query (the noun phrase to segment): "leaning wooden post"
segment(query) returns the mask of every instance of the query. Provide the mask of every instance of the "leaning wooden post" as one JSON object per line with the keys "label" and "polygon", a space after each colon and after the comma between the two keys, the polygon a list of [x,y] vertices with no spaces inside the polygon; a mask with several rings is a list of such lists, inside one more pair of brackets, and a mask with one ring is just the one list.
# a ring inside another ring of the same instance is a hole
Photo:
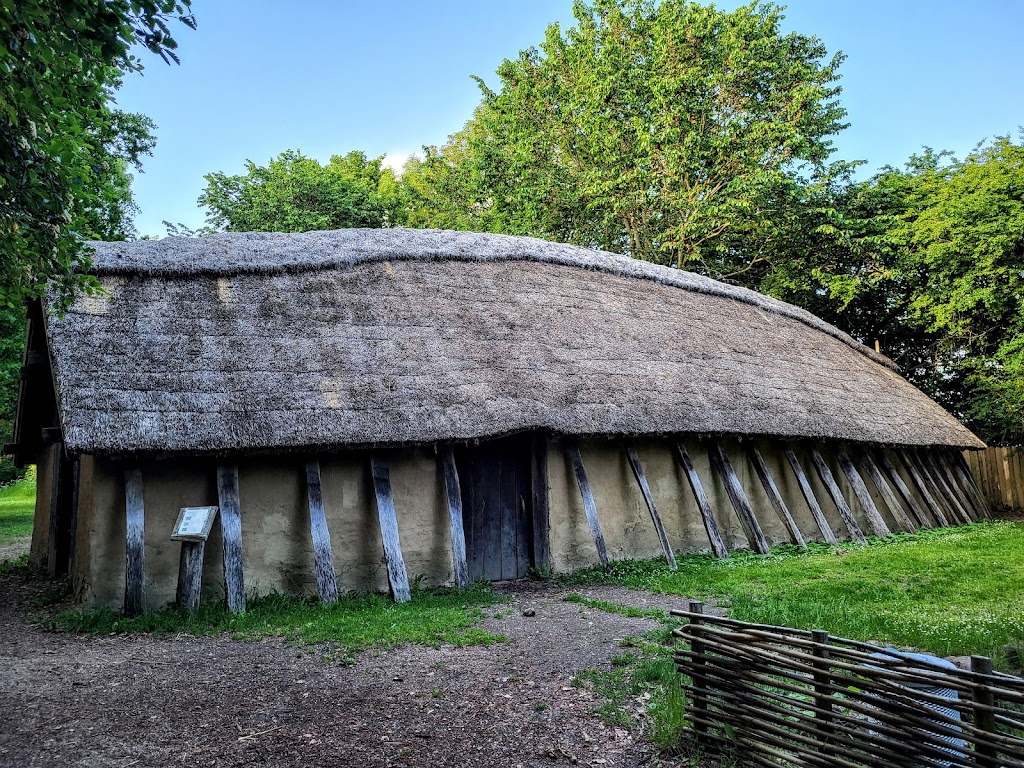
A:
{"label": "leaning wooden post", "polygon": [[945,471],[948,483],[956,494],[962,505],[974,521],[981,519],[984,515],[984,509],[973,496],[965,484],[959,467],[948,452],[939,452],[937,458],[938,465]]}
{"label": "leaning wooden post", "polygon": [[866,543],[866,539],[861,529],[853,516],[852,512],[832,474],[830,469],[817,449],[812,449],[811,454],[813,463],[820,478],[825,485],[831,497],[853,540],[862,543]]}
{"label": "leaning wooden post", "polygon": [[709,727],[707,722],[709,713],[706,685],[707,681],[702,672],[705,661],[706,648],[700,637],[704,607],[703,602],[690,600],[689,605],[691,632],[691,643],[692,663],[691,676],[693,693],[691,707],[695,740],[699,744],[704,744],[708,742]]}
{"label": "leaning wooden post", "polygon": [[677,567],[675,557],[649,487],[640,459],[631,445],[626,445],[625,449],[630,466],[637,481],[649,511],[657,534],[663,549],[669,567],[674,571]]}
{"label": "leaning wooden post", "polygon": [[[883,449],[879,452],[881,466],[889,480],[897,489],[910,510],[911,514],[918,524],[930,529],[935,528],[932,520],[917,500],[913,492],[906,483]],[[870,455],[867,451],[865,455]]]}
{"label": "leaning wooden post", "polygon": [[820,630],[813,630],[811,634],[814,645],[813,654],[815,661],[813,674],[816,710],[814,717],[822,724],[819,730],[822,734],[822,746],[828,743],[832,732],[831,724],[833,720],[833,703],[831,687],[830,653],[828,649],[829,637],[827,632]]}
{"label": "leaning wooden post", "polygon": [[707,496],[704,490],[699,476],[683,444],[677,441],[674,445],[676,460],[684,470],[699,510],[714,554],[719,558],[728,558],[728,551]]}
{"label": "leaning wooden post", "polygon": [[774,479],[757,446],[752,444],[750,448],[750,454],[751,462],[766,494],[773,507],[788,529],[795,544],[802,549],[806,549],[806,543],[785,502],[777,487]]}
{"label": "leaning wooden post", "polygon": [[878,510],[862,477],[843,448],[839,448],[837,452],[837,460],[843,472],[846,476],[856,496],[876,535],[882,538],[893,535]]}
{"label": "leaning wooden post", "polygon": [[449,511],[450,533],[452,545],[454,579],[457,587],[464,587],[469,585],[469,574],[466,549],[463,512],[460,482],[455,462],[453,449],[451,445],[445,445],[440,452],[440,457],[444,476],[447,502]]}
{"label": "leaning wooden post", "polygon": [[900,522],[905,531],[912,533],[916,532],[916,527],[905,511],[902,504],[890,485],[881,472],[868,450],[863,448],[860,455],[861,464],[877,488],[896,519]]}
{"label": "leaning wooden post", "polygon": [[605,541],[597,514],[596,504],[589,483],[578,445],[574,442],[570,442],[565,446],[566,453],[572,465],[582,497],[589,528],[596,547],[600,563],[605,570],[609,570],[609,560]]}
{"label": "leaning wooden post", "polygon": [[325,604],[337,603],[338,597],[337,577],[334,566],[330,533],[327,523],[322,491],[320,461],[314,460],[306,463],[306,476],[308,507],[310,519],[310,526],[313,548],[315,573],[320,601]]}
{"label": "leaning wooden post", "polygon": [[246,608],[246,600],[243,569],[242,534],[240,512],[238,470],[236,465],[220,465],[217,470],[218,494],[219,500],[222,540],[222,553],[225,589],[228,610],[233,613],[244,612]]}
{"label": "leaning wooden post", "polygon": [[928,449],[919,449],[919,453],[932,473],[937,484],[944,494],[955,516],[963,523],[967,524],[975,522],[969,509],[970,505],[965,505],[957,491],[949,481],[946,476],[944,468],[934,452]]}
{"label": "leaning wooden post", "polygon": [[991,511],[984,494],[977,482],[963,454],[954,450],[950,459],[960,478],[963,485],[971,496],[976,507],[985,518],[991,518]]}
{"label": "leaning wooden post", "polygon": [[143,480],[141,471],[138,467],[125,470],[124,481],[126,512],[126,571],[124,613],[130,617],[139,615],[144,609],[145,550],[144,533],[144,501]]}
{"label": "leaning wooden post", "polygon": [[752,508],[732,465],[726,453],[720,444],[716,440],[709,450],[712,465],[721,477],[732,506],[740,519],[745,525],[750,543],[755,552],[762,554],[768,554],[770,548]]}
{"label": "leaning wooden post", "polygon": [[[986,681],[975,678],[972,690],[973,700],[976,705],[974,712],[974,724],[977,729],[987,734],[994,734],[998,733],[994,710],[995,698]],[[974,743],[977,765],[987,768],[995,768],[999,763],[999,754],[994,745],[979,739]],[[991,658],[980,656],[971,656],[971,671],[977,675],[991,676],[993,672],[992,662]]]}
{"label": "leaning wooden post", "polygon": [[809,509],[819,528],[825,541],[834,547],[839,547],[839,542],[824,514],[814,494],[807,477],[794,451],[790,448],[786,448],[784,452],[788,462],[796,478]]}
{"label": "leaning wooden post", "polygon": [[907,450],[903,449],[897,453],[904,466],[908,472],[936,522],[941,527],[949,526],[949,522],[944,512],[944,507],[932,492],[932,487]]}
{"label": "leaning wooden post", "polygon": [[385,555],[390,586],[395,601],[401,603],[408,602],[411,598],[408,578],[400,545],[396,511],[393,498],[389,467],[386,461],[371,457],[371,470]]}

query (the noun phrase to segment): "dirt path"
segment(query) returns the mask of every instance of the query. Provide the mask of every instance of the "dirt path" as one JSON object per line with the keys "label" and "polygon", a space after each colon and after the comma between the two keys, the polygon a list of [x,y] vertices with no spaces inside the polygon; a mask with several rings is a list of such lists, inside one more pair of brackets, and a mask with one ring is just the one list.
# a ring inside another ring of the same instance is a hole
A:
{"label": "dirt path", "polygon": [[[0,579],[0,766],[137,766],[635,766],[662,765],[640,734],[605,725],[592,712],[598,702],[590,691],[569,685],[577,671],[604,666],[619,651],[617,640],[652,629],[654,622],[592,610],[563,600],[566,591],[532,586],[505,589],[509,604],[491,609],[485,628],[509,636],[506,643],[485,647],[435,649],[411,646],[364,656],[354,666],[340,667],[323,661],[313,646],[294,648],[278,640],[247,643],[221,638],[84,637],[44,633],[25,622],[23,602],[29,588],[8,574]],[[598,599],[665,608],[663,599],[612,588],[575,590]],[[527,607],[537,611],[533,618],[521,615]]]}

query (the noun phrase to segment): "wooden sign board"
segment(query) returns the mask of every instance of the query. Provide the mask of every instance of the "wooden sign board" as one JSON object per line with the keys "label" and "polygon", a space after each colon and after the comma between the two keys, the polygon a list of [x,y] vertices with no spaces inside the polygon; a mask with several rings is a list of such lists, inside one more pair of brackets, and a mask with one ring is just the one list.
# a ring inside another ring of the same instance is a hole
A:
{"label": "wooden sign board", "polygon": [[176,541],[206,541],[209,535],[218,511],[218,506],[207,506],[205,507],[189,507],[181,508],[170,538]]}

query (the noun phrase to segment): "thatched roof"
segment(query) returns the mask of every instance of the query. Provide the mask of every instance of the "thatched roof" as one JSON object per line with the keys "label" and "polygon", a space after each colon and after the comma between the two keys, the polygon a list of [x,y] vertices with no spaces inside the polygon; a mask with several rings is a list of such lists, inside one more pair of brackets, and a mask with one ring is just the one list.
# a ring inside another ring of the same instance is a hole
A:
{"label": "thatched roof", "polygon": [[570,435],[624,435],[699,432],[834,438],[880,443],[981,447],[981,443],[956,420],[900,376],[890,361],[799,308],[689,273],[600,252],[532,239],[479,234],[391,229],[285,234],[224,234],[206,238],[96,244],[95,268],[110,296],[80,298],[65,316],[48,318],[48,336],[68,450],[91,453],[247,451],[422,443],[480,438],[539,428]]}

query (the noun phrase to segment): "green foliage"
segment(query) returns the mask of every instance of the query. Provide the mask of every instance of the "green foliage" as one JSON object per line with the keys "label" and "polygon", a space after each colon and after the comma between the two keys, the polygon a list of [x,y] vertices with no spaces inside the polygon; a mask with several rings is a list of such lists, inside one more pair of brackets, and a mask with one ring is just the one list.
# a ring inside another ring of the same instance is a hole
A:
{"label": "green foliage", "polygon": [[33,524],[36,490],[35,478],[24,478],[14,483],[0,488],[0,545],[10,544],[13,540],[31,535]]}
{"label": "green foliage", "polygon": [[740,273],[765,260],[766,250],[797,227],[795,208],[813,189],[847,173],[848,165],[829,165],[830,137],[842,128],[844,112],[837,102],[839,55],[829,58],[817,38],[781,33],[778,8],[750,4],[730,13],[680,0],[597,0],[575,5],[576,26],[564,33],[557,24],[548,28],[545,41],[500,66],[501,89],[488,91],[470,123],[441,149],[433,148],[406,167],[410,224],[527,234],[627,253],[642,259],[693,267],[720,277]]}
{"label": "green foliage", "polygon": [[94,634],[150,633],[163,636],[181,634],[203,635],[227,633],[238,639],[252,640],[277,635],[297,644],[320,644],[328,657],[344,662],[352,663],[354,654],[372,647],[387,648],[409,643],[437,646],[443,643],[461,646],[503,642],[505,638],[472,626],[484,616],[480,607],[495,604],[500,598],[488,588],[482,586],[464,590],[415,591],[410,603],[398,604],[383,595],[346,595],[334,605],[325,606],[313,601],[289,599],[278,594],[251,598],[244,614],[230,614],[220,603],[204,602],[196,613],[170,608],[129,619],[109,610],[83,612],[67,611],[40,620],[50,630]]}
{"label": "green foliage", "polygon": [[678,571],[670,571],[663,561],[613,563],[610,573],[594,570],[573,575],[572,582],[601,581],[678,596],[711,598],[728,607],[732,616],[740,620],[825,630],[840,636],[917,648],[940,655],[979,654],[997,656],[1006,645],[1024,640],[1024,524],[999,522],[899,535],[864,546],[846,543],[841,551],[813,544],[805,554],[793,546],[778,547],[766,556],[738,553],[723,561],[707,556],[680,557]]}
{"label": "green foliage", "polygon": [[361,151],[333,156],[325,167],[296,151],[286,151],[263,167],[247,160],[245,175],[229,176],[217,171],[206,175],[207,186],[197,202],[208,209],[207,221],[213,228],[231,231],[298,232],[356,227],[380,227],[394,223],[399,213],[400,190],[393,171],[382,167],[382,156],[369,161]]}
{"label": "green foliage", "polygon": [[151,124],[143,117],[120,113],[110,107],[108,99],[123,73],[140,70],[142,65],[128,50],[137,42],[167,60],[177,60],[167,21],[175,17],[194,29],[189,0],[67,0],[58,4],[42,0],[6,3],[0,18],[0,285],[0,306],[16,306],[24,296],[37,296],[48,279],[68,298],[73,290],[95,288],[96,280],[76,272],[89,261],[80,244],[90,236],[105,235],[107,218],[114,215],[113,229],[123,231],[131,199],[123,160],[132,161],[149,149]]}

